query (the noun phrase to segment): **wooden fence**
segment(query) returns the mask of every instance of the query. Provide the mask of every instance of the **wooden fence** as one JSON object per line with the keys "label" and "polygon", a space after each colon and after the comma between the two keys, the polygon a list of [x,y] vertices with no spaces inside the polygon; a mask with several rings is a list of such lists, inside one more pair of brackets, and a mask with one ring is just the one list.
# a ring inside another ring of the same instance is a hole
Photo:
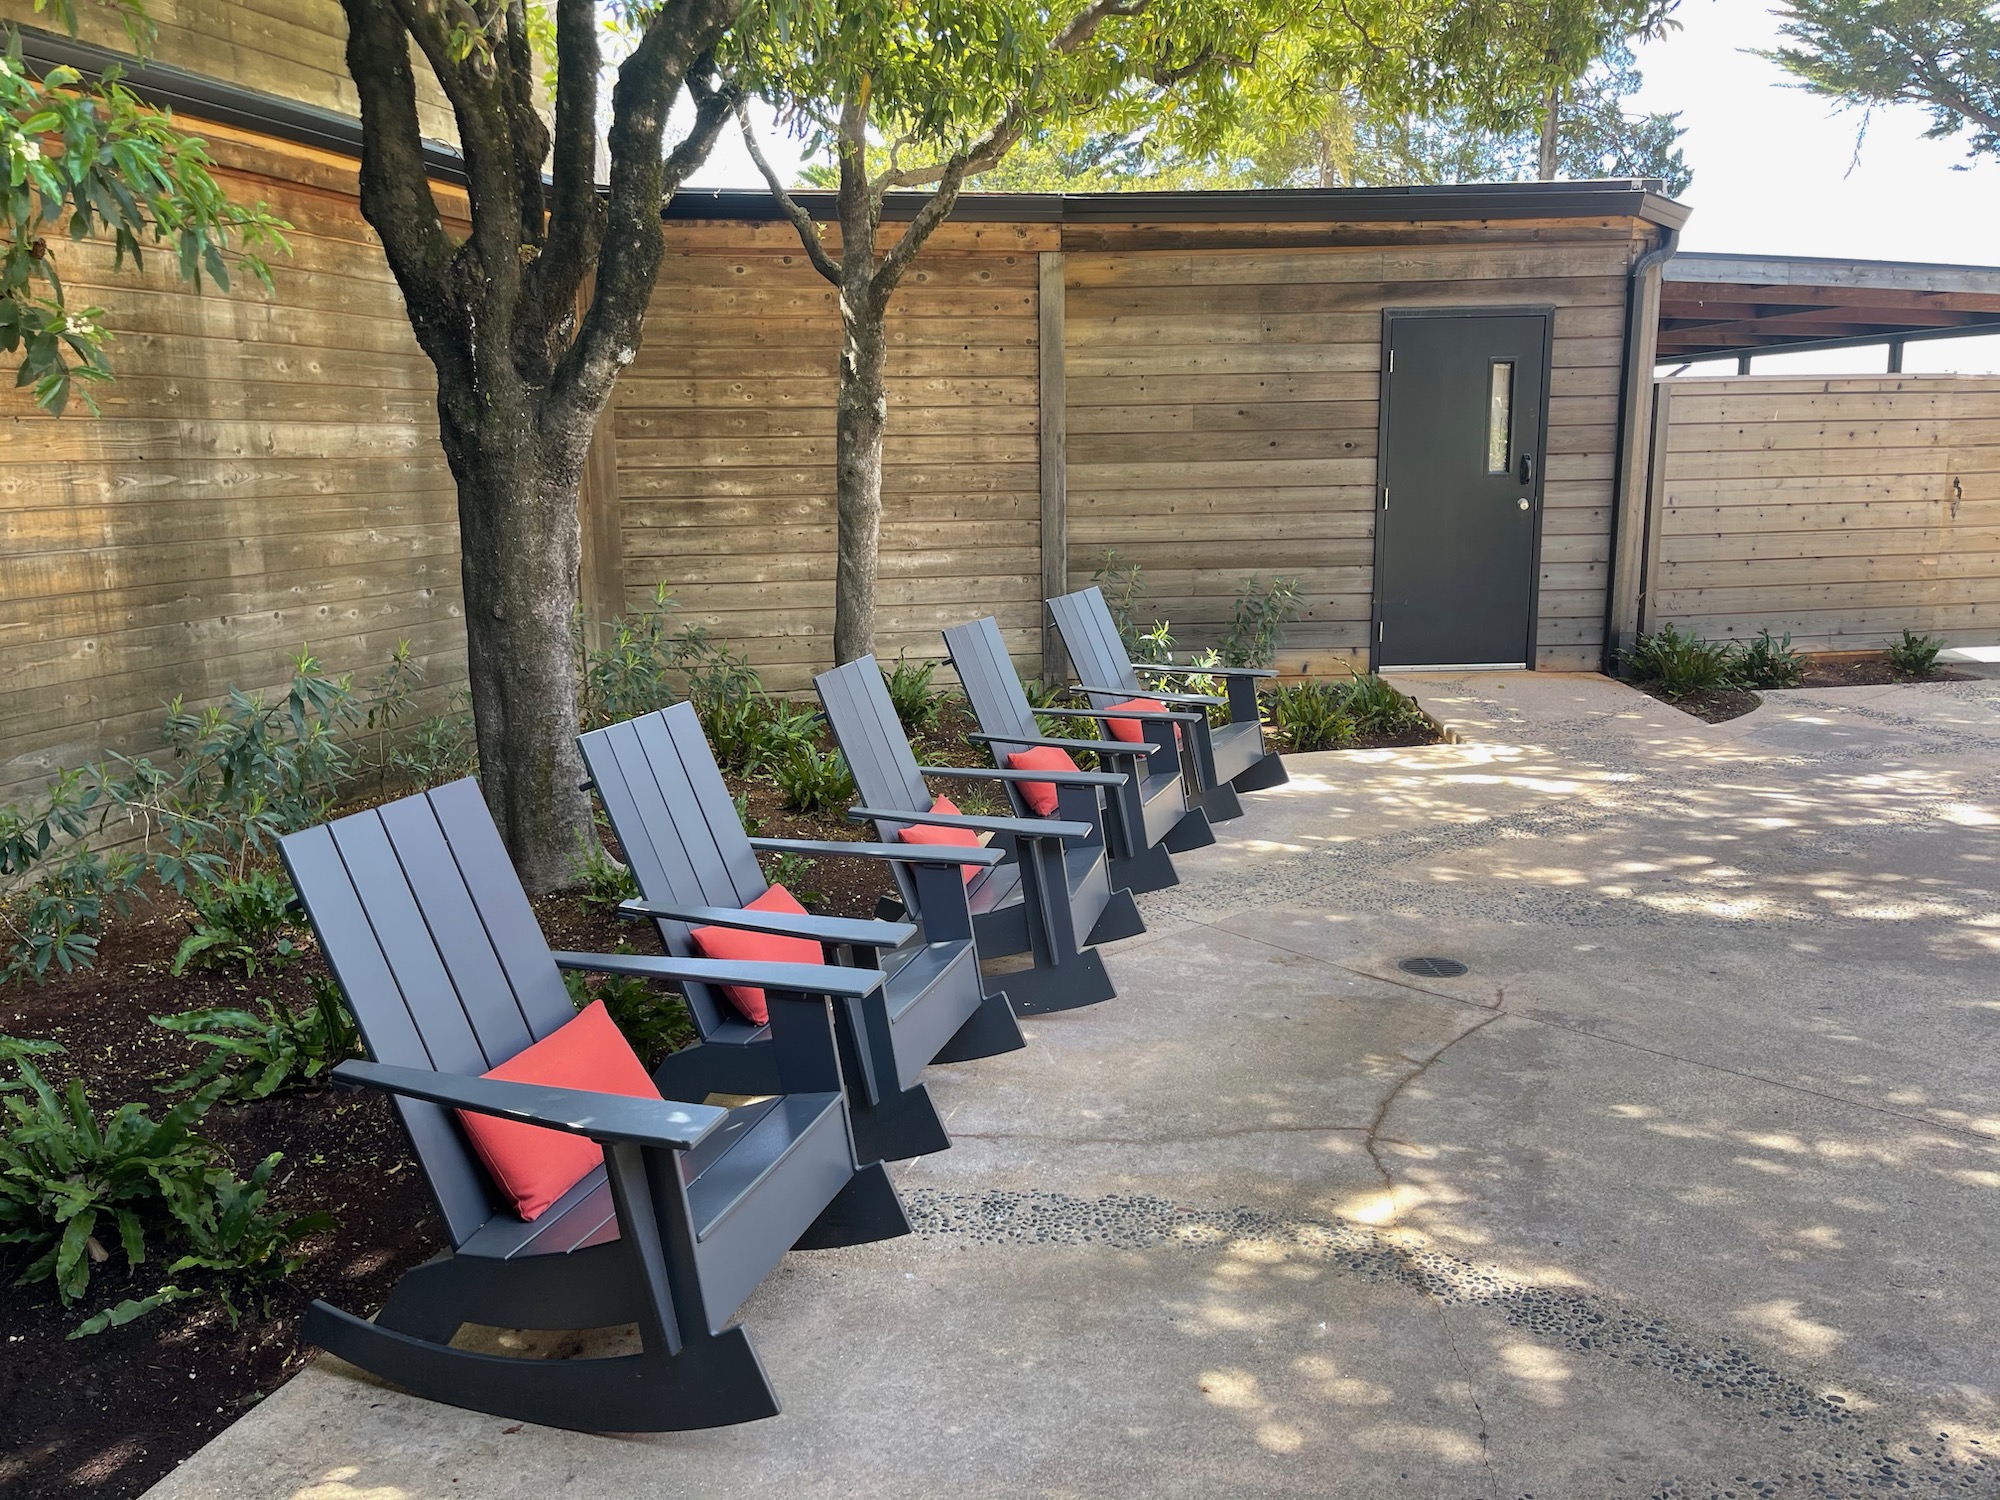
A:
{"label": "wooden fence", "polygon": [[1670,623],[1712,638],[1748,638],[1767,628],[1809,651],[1875,649],[1907,627],[1955,643],[1992,642],[2000,632],[2000,378],[1959,376],[1873,376],[1826,379],[1680,378],[1657,382],[1649,507],[1644,628]]}

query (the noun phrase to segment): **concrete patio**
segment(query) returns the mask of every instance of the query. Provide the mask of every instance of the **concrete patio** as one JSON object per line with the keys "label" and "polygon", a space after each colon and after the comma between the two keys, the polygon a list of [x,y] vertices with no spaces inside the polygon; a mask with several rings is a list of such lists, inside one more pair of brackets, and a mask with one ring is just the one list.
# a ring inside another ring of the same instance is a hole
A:
{"label": "concrete patio", "polygon": [[[1141,900],[1151,930],[1111,954],[1118,1000],[1031,1023],[1025,1052],[931,1075],[957,1145],[895,1171],[919,1233],[879,1248],[792,1256],[744,1311],[787,1411],[750,1428],[642,1439],[558,1433],[419,1403],[322,1360],[155,1489],[168,1497],[888,1496],[1841,1497],[1900,1490],[2000,1494],[2000,733],[2000,681],[1786,693],[1747,718],[1712,728],[1600,677],[1497,675],[1400,679],[1461,738],[1435,748],[1297,757],[1288,789],[1256,796],[1214,849],[1181,858],[1182,886]],[[1415,979],[1395,966],[1412,954],[1463,960],[1463,978]]]}

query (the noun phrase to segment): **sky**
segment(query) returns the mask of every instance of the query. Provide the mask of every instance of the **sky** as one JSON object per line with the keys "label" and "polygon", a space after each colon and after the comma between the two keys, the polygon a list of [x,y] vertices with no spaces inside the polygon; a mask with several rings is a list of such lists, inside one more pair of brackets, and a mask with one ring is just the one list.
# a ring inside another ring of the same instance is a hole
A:
{"label": "sky", "polygon": [[[1777,44],[1777,24],[1771,8],[1754,0],[1680,0],[1680,29],[1638,49],[1646,86],[1633,103],[1646,110],[1679,110],[1693,183],[1683,199],[1693,210],[1681,242],[1690,251],[1990,264],[2000,263],[2000,162],[1968,163],[1961,142],[1924,140],[1927,116],[1915,107],[1877,111],[1856,156],[1859,116],[1788,84],[1789,75],[1752,51]],[[2000,337],[1907,345],[1905,370],[2000,371]],[[1757,373],[1868,371],[1881,369],[1881,350],[1759,357]],[[689,185],[757,187],[763,185],[738,136],[728,133]],[[797,144],[769,127],[763,131],[765,154],[788,179],[800,158]]]}

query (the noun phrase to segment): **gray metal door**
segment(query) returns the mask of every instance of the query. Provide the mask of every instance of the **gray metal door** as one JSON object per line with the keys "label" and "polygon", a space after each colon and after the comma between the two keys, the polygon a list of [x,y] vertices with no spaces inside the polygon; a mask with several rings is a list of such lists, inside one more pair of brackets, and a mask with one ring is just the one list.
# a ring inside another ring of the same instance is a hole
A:
{"label": "gray metal door", "polygon": [[1551,314],[1546,311],[1389,312],[1385,317],[1385,357],[1375,577],[1377,666],[1526,666],[1532,659]]}

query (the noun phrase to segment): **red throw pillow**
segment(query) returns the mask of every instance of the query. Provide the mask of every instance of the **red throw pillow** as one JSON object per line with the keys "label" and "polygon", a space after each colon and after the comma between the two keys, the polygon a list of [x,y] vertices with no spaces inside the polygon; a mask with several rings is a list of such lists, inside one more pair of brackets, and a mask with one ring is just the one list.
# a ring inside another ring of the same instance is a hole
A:
{"label": "red throw pillow", "polygon": [[[1013,769],[1055,771],[1079,769],[1070,753],[1057,747],[1041,746],[1007,754],[1007,766]],[[1059,797],[1057,786],[1051,782],[1024,781],[1018,784],[1022,796],[1034,813],[1045,818],[1054,815],[1058,811]]]}
{"label": "red throw pillow", "polygon": [[[817,940],[718,926],[691,928],[689,938],[703,957],[753,962],[824,964],[824,951]],[[768,1004],[764,988],[745,985],[722,985],[722,992],[748,1020],[760,1026],[768,1023]],[[767,891],[746,905],[746,910],[807,915],[803,907],[782,884],[772,884]]]}
{"label": "red throw pillow", "polygon": [[[587,1137],[506,1118],[458,1110],[459,1119],[478,1156],[523,1220],[535,1220],[604,1159],[601,1147]],[[661,1094],[600,1000],[555,1031],[484,1074],[486,1078],[658,1100]]]}
{"label": "red throw pillow", "polygon": [[[1106,722],[1113,737],[1124,742],[1140,743],[1147,741],[1143,720],[1110,718]],[[1159,700],[1145,697],[1136,697],[1100,708],[1100,714],[1108,714],[1120,709],[1154,713],[1166,712],[1166,705]]]}
{"label": "red throw pillow", "polygon": [[[981,841],[977,832],[970,829],[951,828],[912,824],[898,830],[898,839],[908,843],[972,847],[978,847]],[[930,810],[934,814],[958,816],[961,811],[949,797],[939,796],[934,801]],[[964,881],[969,885],[980,872],[983,866],[968,864],[961,867]]]}

